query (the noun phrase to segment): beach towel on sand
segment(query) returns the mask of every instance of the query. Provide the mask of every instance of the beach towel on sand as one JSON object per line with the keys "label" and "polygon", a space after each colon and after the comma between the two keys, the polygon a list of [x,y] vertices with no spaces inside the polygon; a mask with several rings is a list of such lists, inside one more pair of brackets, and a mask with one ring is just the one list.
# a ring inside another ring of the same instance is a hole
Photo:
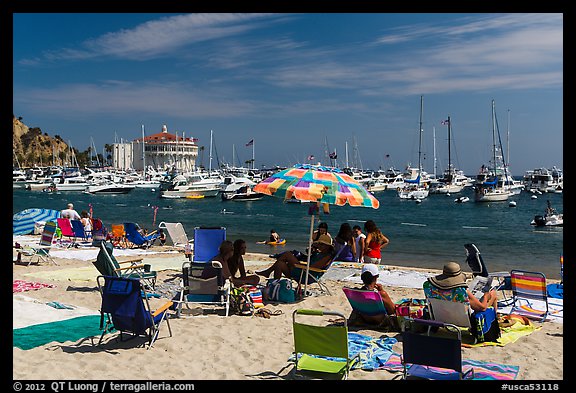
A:
{"label": "beach towel on sand", "polygon": [[[519,372],[519,366],[500,364],[489,362],[485,362],[467,359],[462,360],[463,372],[466,373],[470,368],[474,368],[474,380],[515,380]],[[403,367],[400,358],[401,354],[393,352],[386,363],[380,369],[386,370],[392,372],[403,372]],[[427,372],[430,378],[438,379],[442,379],[443,375],[447,376],[449,372],[435,367],[427,367],[426,374]],[[422,366],[411,366],[414,367],[425,368]]]}
{"label": "beach towel on sand", "polygon": [[[358,355],[351,367],[352,370],[357,369],[361,369],[367,371],[381,369],[393,352],[391,347],[398,341],[394,338],[388,337],[380,338],[376,338],[352,332],[348,332],[348,344],[349,358],[353,358]],[[293,360],[293,353],[289,360],[289,361]],[[322,357],[324,358],[331,359],[328,357]]]}
{"label": "beach towel on sand", "polygon": [[[14,295],[13,300],[13,346],[26,350],[53,342],[76,341],[80,339],[102,334],[99,328],[100,315],[97,311],[70,305],[64,305],[56,301],[45,303],[23,295]],[[56,304],[64,307],[54,307]]]}
{"label": "beach towel on sand", "polygon": [[52,288],[55,286],[51,284],[47,284],[36,282],[32,282],[21,280],[13,280],[13,293],[22,292],[44,288]]}

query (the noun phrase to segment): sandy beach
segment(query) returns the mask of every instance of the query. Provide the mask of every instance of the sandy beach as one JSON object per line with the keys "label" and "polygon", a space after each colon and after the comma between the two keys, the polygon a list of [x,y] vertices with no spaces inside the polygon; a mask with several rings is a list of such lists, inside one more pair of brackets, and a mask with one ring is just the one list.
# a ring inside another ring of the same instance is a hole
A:
{"label": "sandy beach", "polygon": [[[172,337],[169,338],[167,326],[163,326],[158,339],[150,350],[141,345],[145,340],[118,341],[115,334],[107,334],[101,346],[94,346],[99,337],[92,337],[63,343],[53,342],[27,350],[13,347],[13,380],[279,380],[292,379],[292,363],[288,360],[293,350],[292,311],[299,308],[334,310],[350,316],[351,308],[341,288],[352,283],[336,279],[326,279],[331,294],[319,294],[291,304],[265,304],[270,311],[281,310],[283,314],[272,316],[268,319],[256,316],[222,315],[217,313],[171,318]],[[13,264],[13,280],[46,284],[52,286],[21,292],[14,292],[12,296],[41,304],[53,302],[98,312],[102,300],[95,283],[98,272],[90,260],[73,258],[78,249],[72,249],[64,259],[53,252],[58,266],[47,264],[25,266]],[[504,346],[482,346],[462,349],[462,358],[519,367],[516,380],[563,380],[563,322],[547,321],[543,323],[533,322],[539,329]],[[185,260],[184,254],[169,247],[153,246],[152,250],[160,253],[140,255],[153,266],[180,266]],[[179,268],[163,268],[158,273],[157,289],[169,290],[158,298],[152,298],[153,305],[163,304],[180,280]],[[349,375],[349,380],[389,380],[399,378],[401,373],[382,369],[371,371],[353,369]],[[377,331],[373,329],[350,327],[351,331],[376,338],[393,337],[399,341],[392,346],[395,352],[402,353],[401,333]],[[404,298],[424,298],[422,289],[385,286],[394,301]],[[274,261],[266,255],[249,253],[245,257],[248,271],[254,272]],[[15,305],[14,326],[19,324]],[[423,274],[437,274],[437,271],[422,270]],[[129,256],[116,256],[121,262]]]}

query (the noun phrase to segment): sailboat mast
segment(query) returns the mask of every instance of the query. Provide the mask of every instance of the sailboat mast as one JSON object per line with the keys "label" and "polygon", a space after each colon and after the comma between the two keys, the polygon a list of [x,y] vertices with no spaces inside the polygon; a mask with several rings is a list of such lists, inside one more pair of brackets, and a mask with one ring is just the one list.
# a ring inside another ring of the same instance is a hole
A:
{"label": "sailboat mast", "polygon": [[434,171],[434,177],[436,180],[437,176],[437,168],[436,149],[436,145],[435,130],[435,126],[433,126],[433,153]]}
{"label": "sailboat mast", "polygon": [[143,170],[143,178],[146,179],[146,172],[145,153],[145,133],[144,126],[142,123],[141,127],[142,133],[142,152]]}
{"label": "sailboat mast", "polygon": [[448,174],[448,178],[450,182],[452,182],[452,178],[453,172],[452,174],[451,155],[451,122],[450,117],[449,115],[447,119],[448,121],[448,170],[449,170]]}
{"label": "sailboat mast", "polygon": [[493,138],[493,160],[494,174],[496,177],[497,173],[496,150],[496,135],[495,114],[495,102],[496,101],[492,100],[492,118]]}
{"label": "sailboat mast", "polygon": [[209,159],[209,171],[207,172],[211,173],[212,163],[212,146],[213,130],[211,130],[210,133],[210,142]]}
{"label": "sailboat mast", "polygon": [[419,141],[418,162],[418,176],[420,176],[421,172],[421,152],[422,140],[423,128],[422,124],[423,124],[422,120],[423,112],[423,96],[421,96],[420,109],[420,115],[419,128],[420,126],[419,133]]}
{"label": "sailboat mast", "polygon": [[509,166],[510,158],[510,144],[509,140],[510,130],[510,111],[508,108],[507,115],[508,113],[507,132],[507,158],[506,160]]}

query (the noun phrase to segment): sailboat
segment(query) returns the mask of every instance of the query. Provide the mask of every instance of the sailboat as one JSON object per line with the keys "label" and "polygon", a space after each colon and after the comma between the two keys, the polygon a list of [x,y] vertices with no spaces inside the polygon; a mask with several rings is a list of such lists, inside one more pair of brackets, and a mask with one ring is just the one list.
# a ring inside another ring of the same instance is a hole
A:
{"label": "sailboat", "polygon": [[510,186],[505,183],[508,176],[507,171],[507,167],[502,152],[502,145],[499,131],[497,124],[495,109],[495,103],[492,99],[492,136],[493,142],[492,155],[492,167],[482,165],[479,173],[477,174],[474,186],[474,196],[476,202],[484,202],[507,201],[511,193]]}
{"label": "sailboat", "polygon": [[419,142],[418,161],[417,176],[414,180],[408,179],[404,179],[404,186],[397,188],[398,196],[402,199],[414,199],[419,200],[428,197],[429,191],[428,183],[422,181],[422,166],[421,162],[422,148],[422,138],[423,130],[422,126],[423,106],[423,96],[421,96],[420,105],[420,117]]}
{"label": "sailboat", "polygon": [[457,171],[453,166],[451,160],[451,120],[449,115],[447,120],[441,122],[448,125],[448,166],[440,179],[431,186],[430,191],[432,193],[439,193],[444,194],[461,192],[467,183],[468,178],[460,171]]}

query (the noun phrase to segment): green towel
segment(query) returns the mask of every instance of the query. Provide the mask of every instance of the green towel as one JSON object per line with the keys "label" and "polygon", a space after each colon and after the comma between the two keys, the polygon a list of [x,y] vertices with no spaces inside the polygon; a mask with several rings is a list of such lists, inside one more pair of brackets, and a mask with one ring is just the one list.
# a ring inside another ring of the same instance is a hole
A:
{"label": "green towel", "polygon": [[83,338],[101,335],[100,327],[100,315],[89,315],[60,321],[34,325],[23,328],[13,330],[13,346],[25,350],[31,349],[40,346],[53,342],[58,342],[63,343],[67,341],[75,342]]}

